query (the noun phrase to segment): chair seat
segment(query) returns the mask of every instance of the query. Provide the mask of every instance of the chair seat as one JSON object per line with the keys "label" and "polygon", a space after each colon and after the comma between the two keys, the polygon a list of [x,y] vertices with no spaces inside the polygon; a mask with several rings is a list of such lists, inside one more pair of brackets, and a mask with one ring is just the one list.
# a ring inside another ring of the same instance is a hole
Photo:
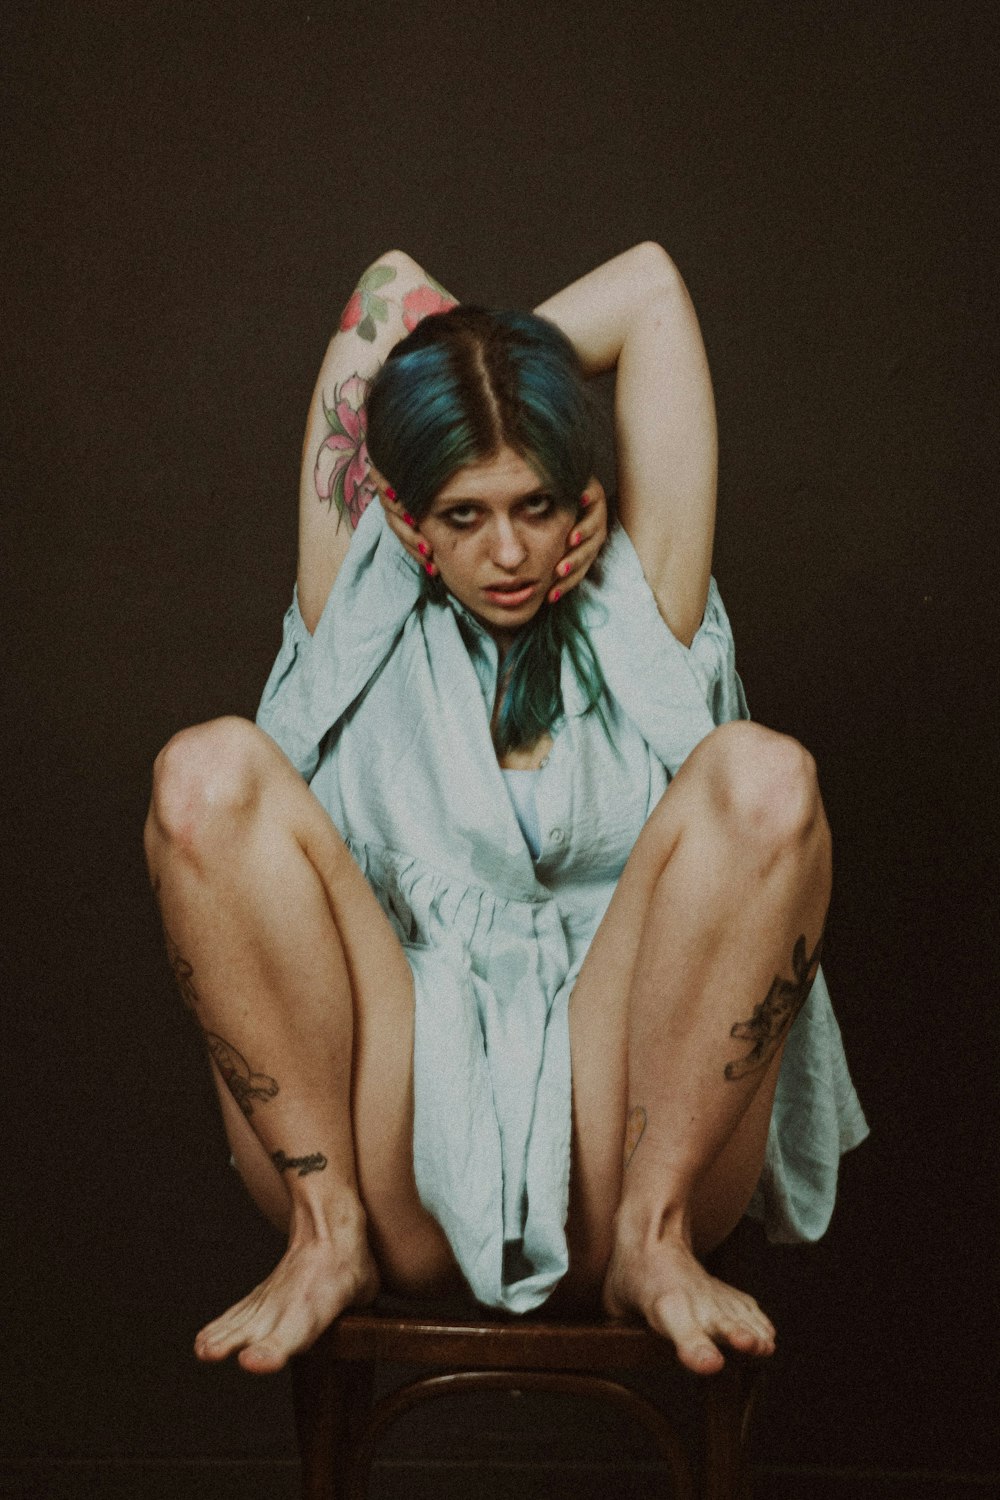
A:
{"label": "chair seat", "polygon": [[328,1332],[330,1356],[342,1360],[424,1365],[489,1367],[498,1369],[603,1371],[649,1369],[677,1363],[671,1345],[643,1325],[605,1321],[589,1323],[525,1318],[510,1321],[416,1316],[397,1316],[368,1312],[344,1314]]}

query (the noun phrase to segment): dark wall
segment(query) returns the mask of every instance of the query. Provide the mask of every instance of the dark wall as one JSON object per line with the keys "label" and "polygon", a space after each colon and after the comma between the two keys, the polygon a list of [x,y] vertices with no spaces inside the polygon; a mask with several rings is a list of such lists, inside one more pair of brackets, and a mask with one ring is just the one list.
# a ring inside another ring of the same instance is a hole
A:
{"label": "dark wall", "polygon": [[3,508],[8,893],[5,900],[7,1166],[14,1185],[4,1386],[11,1453],[288,1453],[292,1442],[284,1385],[198,1367],[188,1351],[194,1330],[267,1270],[278,1252],[230,1173],[200,1049],[172,992],[139,851],[151,758],[178,726],[224,712],[253,713],[293,581],[298,453],[306,406],[327,336],[360,268],[390,245],[405,247],[461,298],[528,304],[637,239],[658,238],[680,263],[701,313],[721,410],[722,480],[717,563],[755,716],[801,737],[819,759],[838,855],[827,970],[874,1138],[845,1165],[842,1200],[829,1239],[813,1253],[779,1256],[775,1278],[785,1353],[760,1454],[771,1463],[984,1469],[992,1466],[995,1372],[984,1312],[996,1261],[994,926],[996,457],[989,390],[996,357],[989,95],[997,72],[990,6],[715,1],[605,5],[356,3],[98,4],[7,8],[6,242],[11,275]]}

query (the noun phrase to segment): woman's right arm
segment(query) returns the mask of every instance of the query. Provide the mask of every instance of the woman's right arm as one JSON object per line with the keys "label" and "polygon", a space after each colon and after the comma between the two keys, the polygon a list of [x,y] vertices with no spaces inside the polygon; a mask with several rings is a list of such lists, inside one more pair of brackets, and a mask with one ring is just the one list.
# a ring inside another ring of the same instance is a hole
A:
{"label": "woman's right arm", "polygon": [[456,302],[404,252],[393,250],[382,256],[363,273],[342,314],[339,326],[329,345],[319,373],[308,416],[300,471],[299,514],[298,600],[303,619],[310,632],[315,629],[360,517],[376,492],[367,452],[364,404],[368,386],[392,348],[427,315],[453,306]]}

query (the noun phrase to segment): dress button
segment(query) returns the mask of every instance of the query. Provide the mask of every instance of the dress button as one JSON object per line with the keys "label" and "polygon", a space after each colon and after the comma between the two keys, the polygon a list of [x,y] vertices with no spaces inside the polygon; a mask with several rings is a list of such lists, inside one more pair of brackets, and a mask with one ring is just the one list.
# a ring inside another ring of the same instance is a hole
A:
{"label": "dress button", "polygon": [[550,838],[552,843],[557,844],[561,844],[564,840],[565,835],[562,829],[557,827],[550,831]]}

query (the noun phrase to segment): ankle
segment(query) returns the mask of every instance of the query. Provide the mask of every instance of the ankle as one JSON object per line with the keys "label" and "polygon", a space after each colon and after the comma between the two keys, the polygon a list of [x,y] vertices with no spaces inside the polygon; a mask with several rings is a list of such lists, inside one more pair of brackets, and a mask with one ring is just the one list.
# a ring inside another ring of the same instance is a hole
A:
{"label": "ankle", "polygon": [[291,1212],[288,1232],[289,1244],[341,1239],[346,1235],[366,1237],[367,1231],[367,1216],[354,1188],[343,1185],[320,1197],[316,1192],[291,1191]]}
{"label": "ankle", "polygon": [[691,1248],[693,1237],[689,1199],[686,1194],[665,1194],[661,1186],[659,1191],[652,1193],[631,1190],[624,1194],[615,1217],[614,1226],[615,1239],[619,1244],[651,1250],[666,1239],[678,1240]]}

